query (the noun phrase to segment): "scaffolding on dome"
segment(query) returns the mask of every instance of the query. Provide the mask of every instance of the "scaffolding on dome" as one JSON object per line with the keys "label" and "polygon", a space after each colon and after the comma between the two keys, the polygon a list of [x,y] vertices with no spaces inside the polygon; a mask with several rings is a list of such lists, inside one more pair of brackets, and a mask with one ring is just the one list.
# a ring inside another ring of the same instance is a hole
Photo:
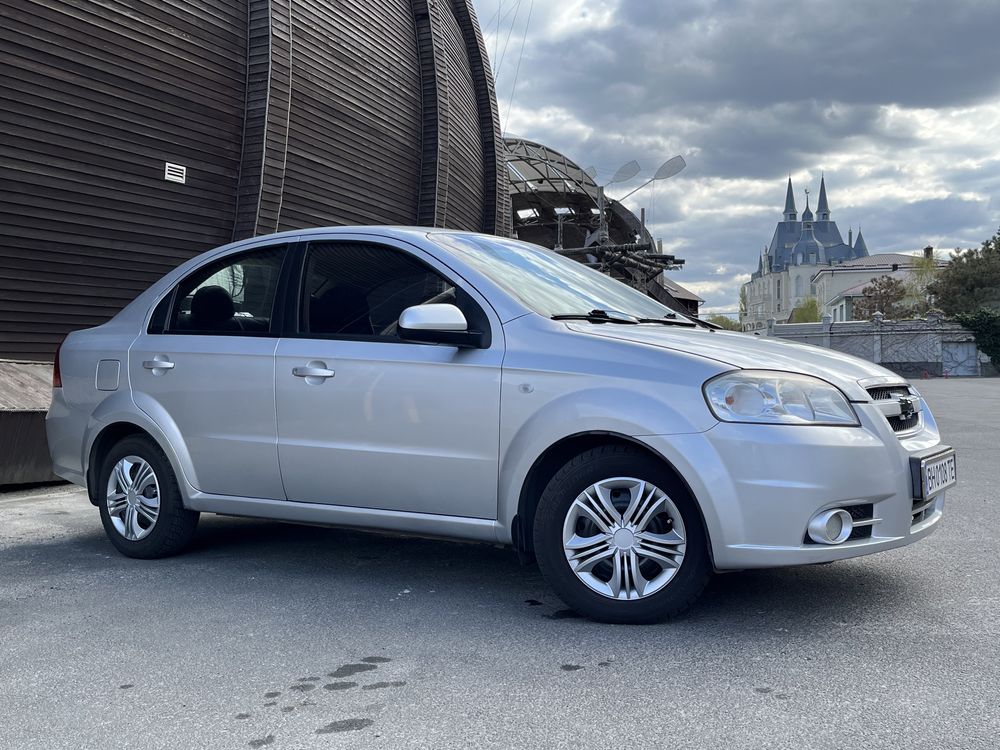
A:
{"label": "scaffolding on dome", "polygon": [[667,278],[663,272],[680,269],[685,261],[662,251],[640,218],[619,202],[605,197],[593,177],[564,155],[540,143],[517,137],[506,137],[505,141],[507,170],[510,184],[512,235],[520,239],[547,247],[612,276],[655,298],[662,303],[681,312],[696,315],[700,298]]}

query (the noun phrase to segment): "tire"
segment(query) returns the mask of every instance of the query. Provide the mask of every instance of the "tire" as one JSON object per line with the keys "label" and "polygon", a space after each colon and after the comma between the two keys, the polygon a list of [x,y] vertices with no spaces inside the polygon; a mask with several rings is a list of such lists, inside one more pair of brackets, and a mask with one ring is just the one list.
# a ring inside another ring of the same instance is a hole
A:
{"label": "tire", "polygon": [[[176,554],[183,550],[193,538],[199,517],[198,513],[184,508],[175,475],[163,450],[149,436],[131,435],[116,443],[104,457],[97,478],[96,496],[103,526],[108,537],[117,550],[128,557],[144,559],[160,558]],[[131,486],[133,492],[122,492],[124,481]]]}
{"label": "tire", "polygon": [[[609,623],[642,624],[659,622],[679,615],[698,598],[712,575],[706,534],[699,510],[686,488],[664,464],[635,446],[609,445],[587,450],[566,463],[551,479],[538,500],[532,536],[540,571],[558,596],[571,608],[587,618]],[[598,494],[613,505],[618,516],[607,516],[608,503],[597,503]],[[592,561],[610,552],[610,556],[593,565]],[[575,555],[574,565],[568,558]],[[603,528],[597,525],[604,518]]]}

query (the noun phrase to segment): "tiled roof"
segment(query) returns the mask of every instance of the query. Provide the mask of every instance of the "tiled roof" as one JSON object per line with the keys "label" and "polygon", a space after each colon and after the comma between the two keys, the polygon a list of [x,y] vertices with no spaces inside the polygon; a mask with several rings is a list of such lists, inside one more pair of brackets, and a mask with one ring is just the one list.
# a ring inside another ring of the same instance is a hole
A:
{"label": "tiled roof", "polygon": [[912,267],[920,258],[920,256],[898,253],[881,253],[845,261],[834,267],[834,270],[839,269],[859,269],[885,267],[890,267],[894,264],[907,267]]}

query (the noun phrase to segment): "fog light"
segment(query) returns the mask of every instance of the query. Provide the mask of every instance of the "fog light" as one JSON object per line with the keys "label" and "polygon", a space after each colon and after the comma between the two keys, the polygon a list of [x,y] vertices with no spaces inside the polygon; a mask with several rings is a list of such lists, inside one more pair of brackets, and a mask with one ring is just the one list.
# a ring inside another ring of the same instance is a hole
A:
{"label": "fog light", "polygon": [[853,529],[853,520],[850,514],[844,509],[831,509],[818,514],[808,523],[808,536],[816,543],[832,545],[839,544],[847,540]]}

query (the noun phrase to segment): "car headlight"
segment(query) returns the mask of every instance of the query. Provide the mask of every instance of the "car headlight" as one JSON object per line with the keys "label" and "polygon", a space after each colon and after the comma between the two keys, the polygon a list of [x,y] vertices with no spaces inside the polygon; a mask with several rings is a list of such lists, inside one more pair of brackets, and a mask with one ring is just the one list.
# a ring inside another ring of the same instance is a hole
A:
{"label": "car headlight", "polygon": [[842,392],[834,386],[818,378],[794,373],[763,371],[735,371],[718,376],[706,382],[703,387],[706,400],[711,410],[719,420],[728,422],[859,426],[856,413]]}

